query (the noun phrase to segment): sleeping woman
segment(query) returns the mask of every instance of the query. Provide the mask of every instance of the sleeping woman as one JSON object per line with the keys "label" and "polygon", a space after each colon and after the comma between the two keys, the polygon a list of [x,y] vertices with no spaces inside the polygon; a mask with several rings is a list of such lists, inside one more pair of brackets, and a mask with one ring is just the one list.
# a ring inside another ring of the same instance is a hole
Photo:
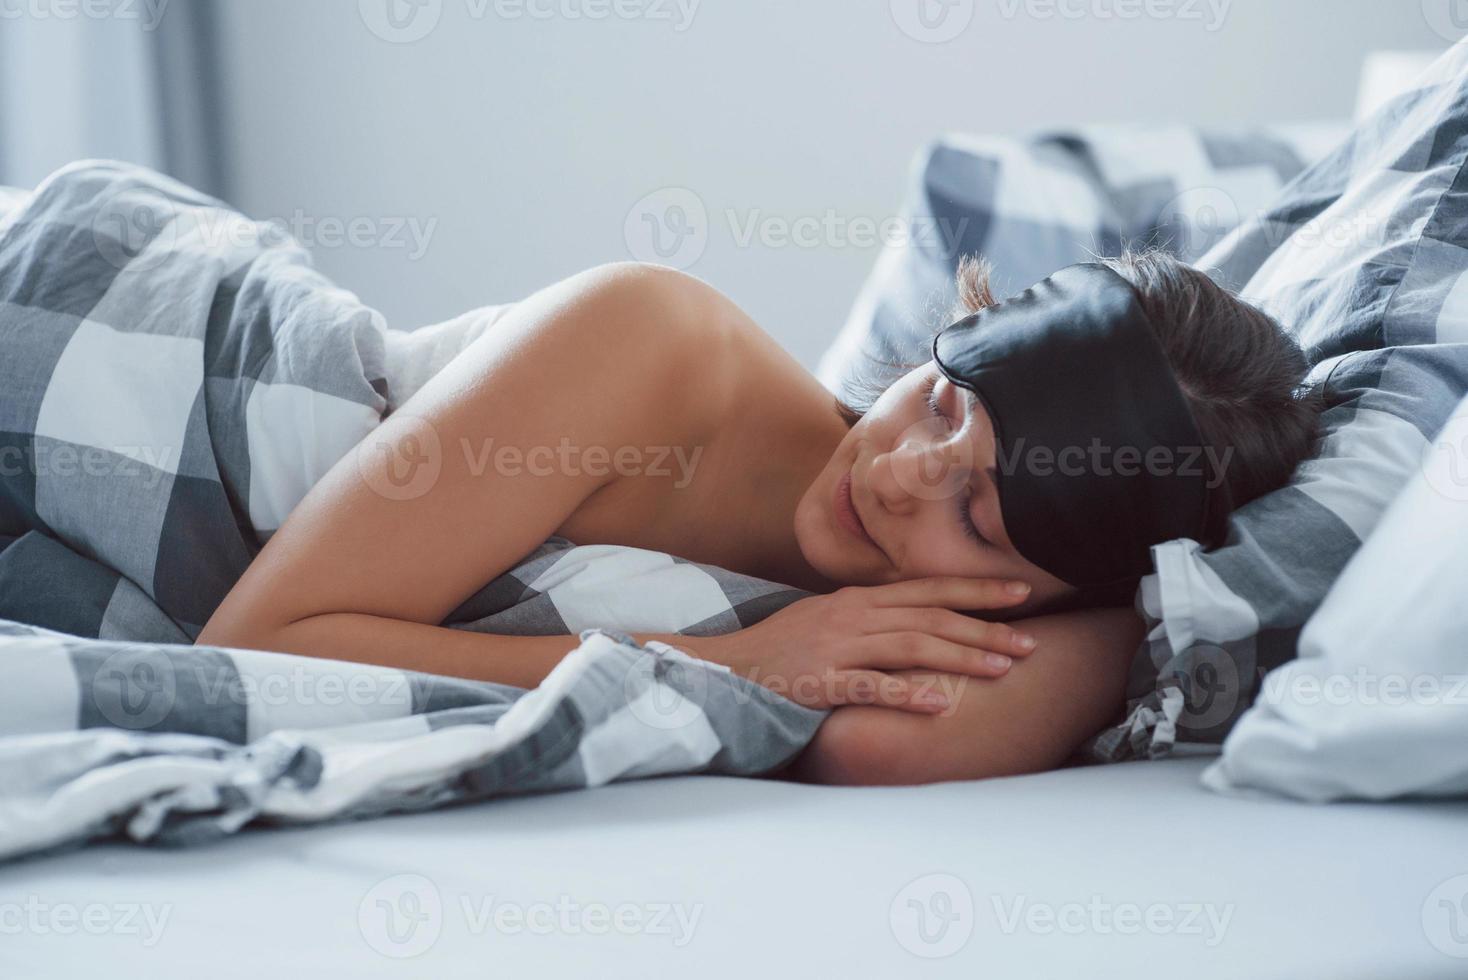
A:
{"label": "sleeping woman", "polygon": [[[1129,598],[1150,567],[1150,546],[1178,537],[1220,544],[1231,510],[1284,483],[1313,444],[1316,409],[1297,393],[1307,364],[1300,351],[1273,321],[1191,268],[1154,253],[1068,268],[1005,303],[994,302],[982,264],[966,260],[960,272],[961,318],[935,338],[932,361],[914,366],[866,405],[841,404],[729,300],[701,281],[660,267],[613,264],[572,277],[525,300],[433,377],[372,434],[375,449],[342,459],[290,515],[210,619],[197,642],[343,659],[529,687],[538,684],[574,644],[574,638],[481,635],[438,626],[463,601],[554,534],[579,543],[645,547],[816,592],[741,631],[716,637],[654,636],[817,708],[835,709],[792,771],[801,779],[845,783],[912,783],[1029,772],[1057,766],[1123,708],[1126,669],[1144,631]],[[443,446],[509,445],[550,462],[564,445],[616,459],[619,447],[657,447],[688,467],[555,465],[504,475],[475,463],[475,453],[445,452],[437,481],[416,496],[379,493],[429,430]]]}

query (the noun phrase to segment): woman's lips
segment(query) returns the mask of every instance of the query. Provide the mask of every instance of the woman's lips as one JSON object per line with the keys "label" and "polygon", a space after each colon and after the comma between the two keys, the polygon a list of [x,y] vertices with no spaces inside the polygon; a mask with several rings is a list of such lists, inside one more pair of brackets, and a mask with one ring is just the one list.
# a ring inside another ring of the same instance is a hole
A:
{"label": "woman's lips", "polygon": [[855,537],[875,547],[875,541],[871,538],[854,506],[852,495],[853,474],[849,471],[838,483],[835,494],[834,511],[838,523]]}

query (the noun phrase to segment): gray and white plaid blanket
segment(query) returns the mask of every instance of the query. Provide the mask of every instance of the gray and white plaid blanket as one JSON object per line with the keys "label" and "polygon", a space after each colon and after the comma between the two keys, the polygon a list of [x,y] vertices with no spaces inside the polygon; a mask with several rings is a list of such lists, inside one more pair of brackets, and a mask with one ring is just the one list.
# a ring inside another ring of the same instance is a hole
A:
{"label": "gray and white plaid blanket", "polygon": [[[781,767],[808,741],[823,717],[664,646],[642,648],[618,633],[588,632],[544,686],[534,692],[308,658],[187,646],[259,549],[308,489],[406,396],[393,360],[410,341],[388,330],[380,315],[322,277],[290,237],[153,172],[115,163],[83,162],[55,173],[0,224],[0,762],[0,858],[118,833],[136,840],[191,841],[231,832],[248,822],[323,820],[673,772],[759,773]],[[599,629],[707,635],[750,625],[804,593],[634,548],[582,547],[554,538],[454,611],[448,625],[491,633],[572,634]],[[440,357],[452,355],[441,331],[425,335]],[[426,373],[420,356],[403,376]]]}
{"label": "gray and white plaid blanket", "polygon": [[340,662],[255,651],[87,640],[9,623],[0,625],[0,658],[6,673],[0,711],[0,859],[109,836],[169,844],[197,843],[235,832],[248,823],[304,823],[422,809],[507,795],[598,786],[616,780],[695,771],[750,776],[779,767],[806,743],[824,718],[732,673],[659,643],[641,647],[623,635],[591,630],[535,691]]}

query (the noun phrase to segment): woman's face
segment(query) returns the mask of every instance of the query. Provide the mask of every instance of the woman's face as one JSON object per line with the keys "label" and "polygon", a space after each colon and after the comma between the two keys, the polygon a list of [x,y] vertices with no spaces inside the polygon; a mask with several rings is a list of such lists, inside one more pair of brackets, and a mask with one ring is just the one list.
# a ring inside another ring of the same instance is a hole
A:
{"label": "woman's face", "polygon": [[845,584],[870,585],[930,576],[985,577],[1022,580],[1033,588],[1025,609],[1073,591],[1070,586],[1024,559],[1014,548],[1005,529],[995,482],[997,455],[995,434],[988,414],[972,394],[946,380],[932,362],[911,372],[887,390],[848,433],[797,506],[794,531],[805,559],[826,578]]}

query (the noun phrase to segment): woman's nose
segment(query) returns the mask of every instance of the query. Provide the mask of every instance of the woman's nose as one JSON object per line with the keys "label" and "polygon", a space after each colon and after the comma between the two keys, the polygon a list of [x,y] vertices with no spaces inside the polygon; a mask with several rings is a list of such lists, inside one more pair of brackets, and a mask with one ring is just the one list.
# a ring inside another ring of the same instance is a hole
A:
{"label": "woman's nose", "polygon": [[910,430],[890,450],[875,457],[869,471],[869,488],[886,510],[900,514],[910,513],[920,502],[951,497],[958,489],[956,483],[962,481],[963,454],[948,433],[915,432]]}

